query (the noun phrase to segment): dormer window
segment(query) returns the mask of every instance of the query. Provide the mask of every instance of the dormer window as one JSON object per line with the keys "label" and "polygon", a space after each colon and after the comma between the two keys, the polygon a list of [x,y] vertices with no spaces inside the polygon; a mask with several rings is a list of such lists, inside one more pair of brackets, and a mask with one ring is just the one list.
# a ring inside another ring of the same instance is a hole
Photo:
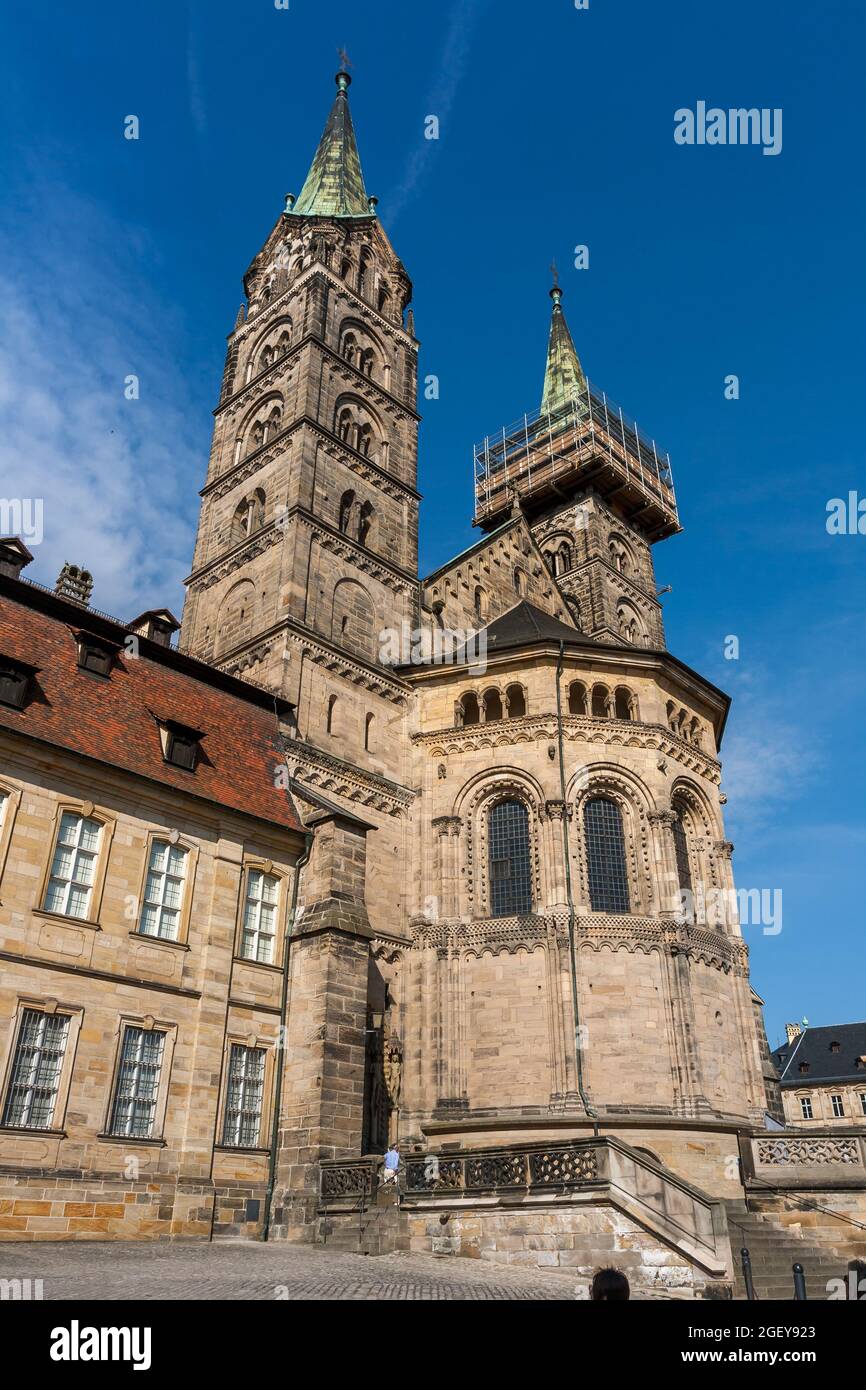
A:
{"label": "dormer window", "polygon": [[799,1071],[801,1074],[805,1074],[809,1073],[810,1069],[810,1063],[806,1062],[801,1062],[799,1065]]}
{"label": "dormer window", "polygon": [[119,646],[116,644],[83,631],[74,633],[78,648],[78,665],[80,669],[105,677],[109,677]]}
{"label": "dormer window", "polygon": [[841,1050],[841,1044],[837,1041],[832,1041],[830,1044],[830,1049],[831,1053],[838,1054]]}
{"label": "dormer window", "polygon": [[160,726],[165,761],[183,769],[193,771],[197,763],[200,752],[200,743],[204,736],[202,732],[173,721],[163,721]]}
{"label": "dormer window", "polygon": [[19,709],[23,708],[29,695],[32,678],[39,668],[0,655],[0,703],[9,707]]}

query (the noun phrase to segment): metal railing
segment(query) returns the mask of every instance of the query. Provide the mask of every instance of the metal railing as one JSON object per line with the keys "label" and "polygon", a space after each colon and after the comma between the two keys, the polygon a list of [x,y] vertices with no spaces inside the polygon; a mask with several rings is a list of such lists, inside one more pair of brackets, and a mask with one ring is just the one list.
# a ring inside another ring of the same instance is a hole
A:
{"label": "metal railing", "polygon": [[586,389],[554,412],[540,411],[529,413],[480,442],[473,450],[477,521],[504,508],[511,488],[523,495],[551,486],[564,473],[579,470],[603,458],[618,476],[638,490],[662,512],[670,531],[679,527],[670,457],[603,391],[589,382]]}

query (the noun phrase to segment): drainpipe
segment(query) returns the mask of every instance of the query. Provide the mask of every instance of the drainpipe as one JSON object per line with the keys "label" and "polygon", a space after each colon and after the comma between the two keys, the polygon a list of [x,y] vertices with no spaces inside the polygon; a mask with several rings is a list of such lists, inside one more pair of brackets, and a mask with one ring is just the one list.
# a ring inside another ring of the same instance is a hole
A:
{"label": "drainpipe", "polygon": [[263,1221],[262,1240],[266,1242],[269,1238],[273,1194],[275,1185],[281,1099],[287,1031],[290,951],[297,907],[301,871],[309,861],[313,840],[312,832],[306,831],[303,853],[296,863],[291,902],[285,944],[280,1014],[280,1043],[277,1052],[272,1128],[270,1144],[268,1180]]}
{"label": "drainpipe", "polygon": [[556,696],[557,730],[560,780],[563,806],[562,824],[563,828],[563,848],[565,860],[566,891],[568,907],[568,926],[576,1057],[576,1077],[579,1095],[588,1116],[594,1119],[594,1137],[599,1138],[599,1130],[597,1113],[587,1097],[584,1087],[581,1055],[575,932],[575,912],[571,877],[564,755],[564,745],[561,700],[561,679],[564,657],[564,639],[559,642],[559,653],[556,671]]}

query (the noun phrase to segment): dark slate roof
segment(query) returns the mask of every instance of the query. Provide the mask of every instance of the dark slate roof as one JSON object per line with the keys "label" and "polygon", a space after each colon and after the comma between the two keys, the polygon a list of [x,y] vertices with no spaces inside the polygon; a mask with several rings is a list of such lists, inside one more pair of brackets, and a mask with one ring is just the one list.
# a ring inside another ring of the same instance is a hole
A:
{"label": "dark slate roof", "polygon": [[[771,1055],[781,1074],[781,1085],[798,1087],[836,1082],[861,1082],[866,1088],[866,1065],[857,1068],[857,1058],[866,1056],[866,1021],[825,1027],[806,1028],[799,1038],[776,1049]],[[805,1063],[809,1065],[808,1073],[800,1073],[800,1066]],[[841,1044],[838,1052],[830,1051],[833,1042]]]}
{"label": "dark slate roof", "polygon": [[575,628],[532,604],[524,600],[489,624],[485,630],[488,651],[497,651],[521,646],[541,640],[568,641],[589,640]]}

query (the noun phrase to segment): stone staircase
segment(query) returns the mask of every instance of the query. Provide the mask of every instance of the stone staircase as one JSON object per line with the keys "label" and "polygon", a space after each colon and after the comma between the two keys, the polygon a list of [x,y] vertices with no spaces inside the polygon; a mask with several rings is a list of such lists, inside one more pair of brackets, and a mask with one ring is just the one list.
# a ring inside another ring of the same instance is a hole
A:
{"label": "stone staircase", "polygon": [[379,1186],[373,1195],[366,1194],[358,1199],[353,1214],[343,1213],[338,1221],[326,1214],[318,1218],[318,1241],[329,1248],[370,1255],[378,1255],[408,1248],[408,1237],[402,1232],[396,1186]]}
{"label": "stone staircase", "polygon": [[[734,1269],[734,1299],[744,1299],[746,1295],[740,1252],[743,1245],[749,1249],[755,1290],[761,1300],[794,1300],[793,1264],[798,1263],[804,1268],[807,1298],[817,1301],[828,1298],[827,1286],[829,1279],[846,1278],[849,1257],[826,1244],[811,1241],[774,1221],[771,1212],[753,1212],[742,1199],[725,1201]],[[840,1244],[844,1244],[844,1237],[840,1235]]]}

